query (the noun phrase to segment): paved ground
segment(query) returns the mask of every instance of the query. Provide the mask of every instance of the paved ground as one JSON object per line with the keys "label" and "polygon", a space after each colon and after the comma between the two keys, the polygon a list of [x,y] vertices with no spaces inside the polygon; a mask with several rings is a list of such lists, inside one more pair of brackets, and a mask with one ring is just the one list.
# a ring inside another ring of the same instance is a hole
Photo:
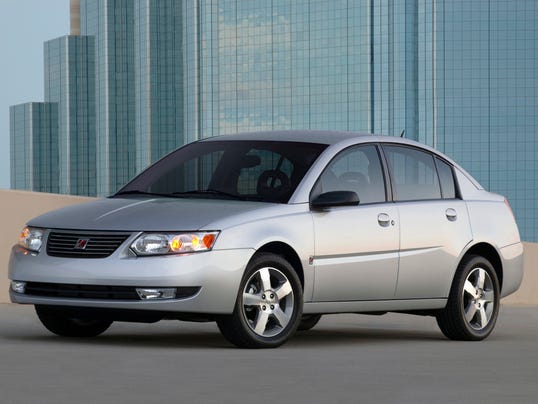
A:
{"label": "paved ground", "polygon": [[355,402],[432,403],[538,403],[538,307],[502,307],[497,328],[487,341],[481,342],[452,342],[443,338],[433,319],[390,314],[380,317],[357,315],[325,316],[314,330],[296,335],[287,345],[275,350],[241,350],[233,348],[221,337],[215,325],[172,322],[161,322],[153,325],[116,323],[103,336],[89,340],[68,340],[50,335],[40,326],[31,307],[0,305],[0,403],[173,403],[201,402],[206,403],[349,403]]}

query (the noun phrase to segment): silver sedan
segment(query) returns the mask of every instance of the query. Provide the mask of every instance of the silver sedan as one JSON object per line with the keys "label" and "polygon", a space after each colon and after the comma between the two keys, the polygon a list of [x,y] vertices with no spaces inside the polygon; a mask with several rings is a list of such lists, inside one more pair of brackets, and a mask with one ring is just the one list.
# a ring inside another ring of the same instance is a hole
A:
{"label": "silver sedan", "polygon": [[243,134],[211,138],[188,144],[158,161],[109,198],[54,211],[30,220],[12,251],[9,267],[12,302],[35,305],[38,317],[48,330],[63,337],[88,337],[102,334],[114,321],[155,322],[165,318],[192,321],[216,321],[224,337],[239,347],[278,347],[298,330],[305,331],[315,326],[322,314],[350,312],[359,313],[401,312],[435,316],[442,332],[449,338],[459,340],[483,340],[494,330],[501,298],[517,290],[522,280],[523,249],[512,212],[505,197],[485,191],[467,172],[448,157],[424,145],[400,138],[332,132],[291,131]]}

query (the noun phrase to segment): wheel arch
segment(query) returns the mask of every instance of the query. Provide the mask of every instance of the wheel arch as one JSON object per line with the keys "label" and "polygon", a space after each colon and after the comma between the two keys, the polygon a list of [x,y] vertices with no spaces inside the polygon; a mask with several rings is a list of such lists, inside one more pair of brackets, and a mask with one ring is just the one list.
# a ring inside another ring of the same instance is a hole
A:
{"label": "wheel arch", "polygon": [[277,241],[273,241],[275,242],[270,242],[263,245],[259,248],[257,250],[253,257],[258,253],[272,253],[280,256],[286,260],[293,268],[297,274],[304,290],[305,285],[304,272],[303,266],[299,257],[297,253],[290,245],[283,242]]}
{"label": "wheel arch", "polygon": [[494,246],[488,243],[484,242],[480,242],[470,247],[461,258],[460,262],[470,255],[477,255],[481,256],[485,258],[492,264],[497,276],[499,283],[499,287],[502,291],[503,281],[503,266],[502,261],[500,255],[497,250]]}

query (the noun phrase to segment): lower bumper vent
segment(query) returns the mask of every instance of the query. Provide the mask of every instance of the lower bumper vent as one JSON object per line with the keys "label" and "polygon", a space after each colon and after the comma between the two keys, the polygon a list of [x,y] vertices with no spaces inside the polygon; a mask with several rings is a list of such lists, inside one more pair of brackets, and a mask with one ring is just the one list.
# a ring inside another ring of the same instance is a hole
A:
{"label": "lower bumper vent", "polygon": [[[66,284],[27,282],[25,294],[35,296],[64,298],[85,299],[112,300],[130,300],[138,301],[142,300],[137,292],[138,287],[128,286],[89,285]],[[176,287],[175,299],[184,299],[194,296],[200,291],[201,287]]]}

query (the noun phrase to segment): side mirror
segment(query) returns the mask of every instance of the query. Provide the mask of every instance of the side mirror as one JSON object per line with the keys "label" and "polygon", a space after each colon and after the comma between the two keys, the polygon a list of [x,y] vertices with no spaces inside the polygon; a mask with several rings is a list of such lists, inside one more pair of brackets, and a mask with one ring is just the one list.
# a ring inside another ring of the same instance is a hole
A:
{"label": "side mirror", "polygon": [[356,192],[350,191],[332,191],[330,192],[322,193],[311,201],[310,205],[312,209],[322,209],[331,207],[344,206],[354,206],[358,205],[360,201],[358,196]]}

